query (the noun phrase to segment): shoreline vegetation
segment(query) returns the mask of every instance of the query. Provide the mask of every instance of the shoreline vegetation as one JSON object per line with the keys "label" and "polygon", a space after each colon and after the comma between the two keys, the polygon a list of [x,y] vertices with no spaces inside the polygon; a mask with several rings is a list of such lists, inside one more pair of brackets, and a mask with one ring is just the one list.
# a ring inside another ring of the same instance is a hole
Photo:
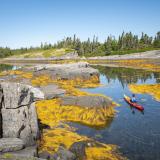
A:
{"label": "shoreline vegetation", "polygon": [[19,49],[11,49],[8,47],[0,47],[0,58],[13,57],[21,57],[25,58],[40,57],[48,58],[50,57],[61,56],[71,52],[74,52],[78,54],[78,56],[83,57],[107,56],[114,55],[122,55],[127,54],[138,53],[147,51],[156,50],[160,49],[160,32],[157,32],[155,36],[153,37],[150,36],[142,32],[141,36],[136,35],[131,32],[127,32],[127,33],[123,32],[118,38],[115,38],[115,36],[108,36],[104,42],[99,42],[98,37],[94,36],[93,35],[93,39],[88,38],[86,41],[83,41],[75,35],[72,37],[67,37],[60,41],[54,44],[43,43],[42,42],[40,46],[36,47],[28,47],[30,48],[23,47]]}

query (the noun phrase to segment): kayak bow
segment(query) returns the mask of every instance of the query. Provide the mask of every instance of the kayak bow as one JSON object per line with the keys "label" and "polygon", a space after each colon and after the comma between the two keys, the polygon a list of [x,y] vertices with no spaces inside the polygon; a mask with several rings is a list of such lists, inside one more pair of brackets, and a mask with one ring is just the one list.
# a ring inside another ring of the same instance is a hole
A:
{"label": "kayak bow", "polygon": [[141,111],[145,110],[144,109],[142,106],[137,103],[135,103],[131,102],[131,98],[125,95],[124,96],[124,100],[131,106]]}

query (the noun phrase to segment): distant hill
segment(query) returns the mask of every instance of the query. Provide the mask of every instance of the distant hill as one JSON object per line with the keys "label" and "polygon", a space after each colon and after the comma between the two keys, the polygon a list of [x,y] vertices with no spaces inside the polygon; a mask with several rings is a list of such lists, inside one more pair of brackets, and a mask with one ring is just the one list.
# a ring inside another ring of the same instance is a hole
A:
{"label": "distant hill", "polygon": [[21,54],[17,54],[9,57],[10,58],[43,58],[58,57],[63,56],[69,53],[71,53],[75,51],[72,49],[62,48],[60,49],[50,49],[44,50],[40,49],[42,50],[37,50],[29,51],[25,53]]}

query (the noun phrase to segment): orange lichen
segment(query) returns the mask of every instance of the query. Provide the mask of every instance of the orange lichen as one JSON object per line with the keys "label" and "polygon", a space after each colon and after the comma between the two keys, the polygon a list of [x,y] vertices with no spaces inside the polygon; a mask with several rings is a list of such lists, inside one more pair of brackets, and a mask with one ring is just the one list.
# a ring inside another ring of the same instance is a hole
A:
{"label": "orange lichen", "polygon": [[156,100],[160,101],[160,84],[143,84],[139,85],[135,84],[130,84],[132,85],[129,85],[130,90],[135,93],[149,94],[153,96]]}

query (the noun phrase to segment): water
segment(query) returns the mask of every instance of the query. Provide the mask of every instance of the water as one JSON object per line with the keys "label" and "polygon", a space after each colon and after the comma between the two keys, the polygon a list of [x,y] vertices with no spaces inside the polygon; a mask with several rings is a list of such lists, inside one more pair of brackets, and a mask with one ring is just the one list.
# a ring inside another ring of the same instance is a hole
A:
{"label": "water", "polygon": [[128,84],[132,83],[141,84],[148,84],[159,83],[160,73],[155,73],[139,70],[120,68],[102,67],[98,67],[101,73],[101,77],[100,75],[101,83],[105,85],[97,88],[87,89],[82,89],[92,93],[100,93],[112,97],[112,99],[122,106],[116,108],[117,112],[118,111],[115,117],[109,125],[104,128],[100,129],[96,129],[92,128],[82,125],[74,123],[71,123],[71,125],[79,129],[76,131],[80,134],[89,136],[101,142],[111,144],[115,144],[119,146],[121,151],[123,155],[127,157],[131,160],[160,160],[160,124],[159,126],[160,120],[160,102],[155,101],[150,95],[144,94],[140,94],[136,95],[139,103],[144,106],[145,110],[143,114],[139,111],[135,109],[131,109],[123,99],[124,93],[130,96],[132,95],[128,88]]}

